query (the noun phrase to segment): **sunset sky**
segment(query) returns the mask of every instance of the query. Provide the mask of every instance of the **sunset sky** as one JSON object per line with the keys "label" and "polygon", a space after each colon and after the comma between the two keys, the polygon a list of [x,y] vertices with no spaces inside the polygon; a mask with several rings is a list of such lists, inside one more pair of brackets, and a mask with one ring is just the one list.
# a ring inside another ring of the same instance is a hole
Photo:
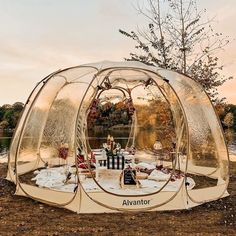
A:
{"label": "sunset sky", "polygon": [[[133,42],[124,37],[118,32],[119,28],[124,29],[129,31],[136,28],[137,25],[145,25],[144,19],[136,12],[134,7],[136,0],[18,0],[0,0],[0,94],[0,105],[7,103],[11,104],[17,101],[25,102],[30,92],[37,82],[50,73],[56,70],[85,63],[107,60],[120,61],[129,54],[133,47]],[[228,82],[220,89],[221,96],[225,96],[228,102],[236,104],[236,39],[236,0],[199,0],[199,8],[206,8],[209,18],[216,16],[214,22],[214,27],[217,31],[222,33],[231,37],[232,41],[230,45],[223,51],[218,54],[225,68],[223,73],[228,76],[233,75],[235,79]]]}

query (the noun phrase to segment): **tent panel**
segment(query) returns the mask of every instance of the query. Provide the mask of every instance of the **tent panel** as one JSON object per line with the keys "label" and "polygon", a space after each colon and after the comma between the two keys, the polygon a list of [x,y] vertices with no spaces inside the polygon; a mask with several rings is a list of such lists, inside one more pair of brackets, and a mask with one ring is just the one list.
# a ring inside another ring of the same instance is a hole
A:
{"label": "tent panel", "polygon": [[[178,95],[184,109],[187,121],[189,134],[189,144],[190,152],[189,161],[191,164],[196,166],[195,171],[203,170],[203,167],[208,167],[212,169],[211,173],[207,172],[203,174],[209,177],[214,176],[218,173],[218,178],[226,181],[228,177],[228,153],[223,134],[218,120],[213,107],[209,99],[201,86],[189,78],[171,71],[159,70],[158,72],[163,76],[165,76]],[[209,180],[208,187],[213,187],[218,183],[210,181]]]}
{"label": "tent panel", "polygon": [[8,179],[10,180],[14,180],[15,178],[14,170],[15,168],[15,161],[17,153],[17,146],[19,141],[20,135],[21,130],[22,130],[25,119],[28,113],[35,98],[42,87],[43,86],[43,82],[42,82],[38,84],[32,92],[28,99],[27,103],[25,104],[23,112],[19,121],[18,122],[14,135],[12,139],[11,145],[8,156]]}
{"label": "tent panel", "polygon": [[96,74],[98,70],[95,68],[88,66],[77,66],[75,67],[69,68],[62,71],[57,74],[57,75],[65,78],[67,83],[79,82],[83,82],[88,83],[90,82],[94,75],[95,74]]}
{"label": "tent panel", "polygon": [[[105,213],[125,211],[144,211],[148,210],[153,211],[176,210],[185,209],[198,205],[198,204],[194,203],[190,206],[188,203],[187,205],[185,188],[183,187],[176,195],[175,197],[166,203],[161,205],[158,204],[164,201],[170,197],[169,192],[163,192],[160,194],[153,195],[150,197],[139,197],[139,196],[131,198],[125,197],[111,197],[110,194],[99,192],[101,193],[92,193],[88,196],[89,195],[81,188],[81,199],[77,195],[73,202],[67,205],[66,208],[70,210],[75,211],[79,213]],[[78,212],[78,205],[75,203],[80,203],[80,207]],[[91,199],[97,199],[99,202],[95,202]],[[106,199],[101,205],[102,199]],[[160,206],[154,207],[157,204]],[[133,203],[135,205],[129,205]]]}
{"label": "tent panel", "polygon": [[222,183],[216,186],[202,189],[196,189],[188,190],[188,195],[191,201],[198,203],[202,202],[202,203],[215,200],[219,198],[225,197],[229,195],[226,189],[227,189],[227,183]]}
{"label": "tent panel", "polygon": [[32,108],[31,107],[30,113],[28,117],[26,117],[24,125],[21,129],[22,134],[18,144],[20,148],[19,153],[17,157],[17,164],[19,165],[25,162],[28,162],[36,160],[39,158],[39,146],[43,130],[51,104],[55,97],[58,91],[64,85],[65,81],[63,78],[57,77],[58,78],[52,77],[45,85],[45,86],[37,96]]}
{"label": "tent panel", "polygon": [[39,188],[39,187],[21,183],[20,185],[17,185],[16,193],[15,194],[17,195],[26,196],[40,201],[50,205],[63,206],[67,203],[71,202],[74,196],[74,193],[72,193],[57,191],[44,188]]}

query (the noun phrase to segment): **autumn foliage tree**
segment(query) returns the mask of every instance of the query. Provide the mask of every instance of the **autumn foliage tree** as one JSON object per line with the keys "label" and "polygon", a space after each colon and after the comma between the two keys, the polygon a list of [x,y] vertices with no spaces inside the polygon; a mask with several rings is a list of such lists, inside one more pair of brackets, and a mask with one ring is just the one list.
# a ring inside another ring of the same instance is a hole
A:
{"label": "autumn foliage tree", "polygon": [[213,102],[217,103],[221,101],[218,97],[218,87],[233,77],[224,77],[221,72],[223,68],[219,63],[219,59],[216,55],[217,52],[225,47],[229,42],[228,37],[224,37],[221,33],[216,33],[212,27],[212,20],[208,19],[204,20],[206,10],[198,11],[196,0],[146,0],[142,6],[138,2],[137,7],[138,13],[144,16],[147,20],[147,26],[142,30],[139,26],[136,31],[127,32],[121,29],[118,31],[123,35],[134,40],[136,44],[135,51],[130,53],[130,57],[125,60],[131,60],[140,61],[147,64],[173,70],[187,75],[199,82],[210,96]]}
{"label": "autumn foliage tree", "polygon": [[[136,106],[137,123],[141,125],[140,128],[141,129],[147,130],[151,130],[155,129],[155,132],[159,140],[160,138],[163,146],[166,150],[167,149],[171,147],[172,140],[175,136],[175,133],[173,121],[169,105],[167,102],[161,99],[156,99],[158,100],[152,100],[148,101],[149,105],[147,105],[153,109],[147,109],[147,106],[139,105]],[[154,143],[156,141],[151,139],[154,137],[149,137],[149,140],[145,140],[145,142],[151,144],[151,147]],[[151,143],[150,140],[151,140],[153,141]]]}
{"label": "autumn foliage tree", "polygon": [[227,113],[225,117],[223,122],[226,127],[229,128],[233,126],[234,122],[234,117],[232,113],[230,112],[228,113]]}

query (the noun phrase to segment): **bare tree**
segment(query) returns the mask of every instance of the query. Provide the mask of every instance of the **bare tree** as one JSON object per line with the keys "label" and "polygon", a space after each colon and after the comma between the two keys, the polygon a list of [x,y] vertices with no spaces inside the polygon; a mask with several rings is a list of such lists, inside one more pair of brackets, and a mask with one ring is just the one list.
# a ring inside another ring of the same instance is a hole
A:
{"label": "bare tree", "polygon": [[185,74],[200,82],[206,90],[214,102],[219,101],[217,98],[218,95],[217,88],[232,77],[223,77],[220,72],[223,67],[218,65],[218,57],[214,54],[224,48],[229,42],[228,37],[224,37],[221,33],[215,33],[211,24],[214,19],[208,19],[204,20],[206,10],[198,11],[196,0],[146,0],[143,6],[138,2],[136,9],[138,13],[144,16],[148,22],[148,27],[141,30],[139,26],[136,31],[127,32],[120,29],[120,33],[132,39],[136,42],[136,52],[130,53],[130,57],[125,60],[134,60],[161,67],[174,70]]}

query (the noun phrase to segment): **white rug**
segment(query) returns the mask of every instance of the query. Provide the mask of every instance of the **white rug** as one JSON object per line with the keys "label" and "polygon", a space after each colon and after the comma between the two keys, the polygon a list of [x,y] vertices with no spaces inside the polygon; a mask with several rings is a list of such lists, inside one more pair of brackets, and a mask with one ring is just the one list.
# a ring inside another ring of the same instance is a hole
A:
{"label": "white rug", "polygon": [[[73,192],[77,182],[77,176],[74,174],[72,174],[70,179],[67,183],[63,183],[65,182],[68,171],[73,172],[73,170],[69,167],[58,167],[56,168],[50,168],[41,170],[37,170],[34,172],[35,176],[32,180],[35,181],[36,185],[43,188],[43,187],[66,192]],[[101,179],[97,182],[105,189],[113,193],[120,194],[128,194],[126,195],[135,194],[145,194],[155,192],[166,184],[166,180],[168,180],[171,174],[165,174],[160,171],[155,171],[156,176],[155,180],[149,179],[139,180],[141,185],[139,189],[135,186],[121,188],[119,182],[119,178],[111,179]],[[85,191],[90,192],[94,192],[102,191],[92,178],[87,178],[82,173],[80,176],[80,181]],[[174,192],[178,190],[183,180],[183,177],[179,178],[174,181],[170,181],[164,188],[163,191],[172,191]],[[195,185],[194,179],[187,177],[187,182],[189,182],[188,189],[192,189]],[[160,179],[157,177],[160,176]]]}

